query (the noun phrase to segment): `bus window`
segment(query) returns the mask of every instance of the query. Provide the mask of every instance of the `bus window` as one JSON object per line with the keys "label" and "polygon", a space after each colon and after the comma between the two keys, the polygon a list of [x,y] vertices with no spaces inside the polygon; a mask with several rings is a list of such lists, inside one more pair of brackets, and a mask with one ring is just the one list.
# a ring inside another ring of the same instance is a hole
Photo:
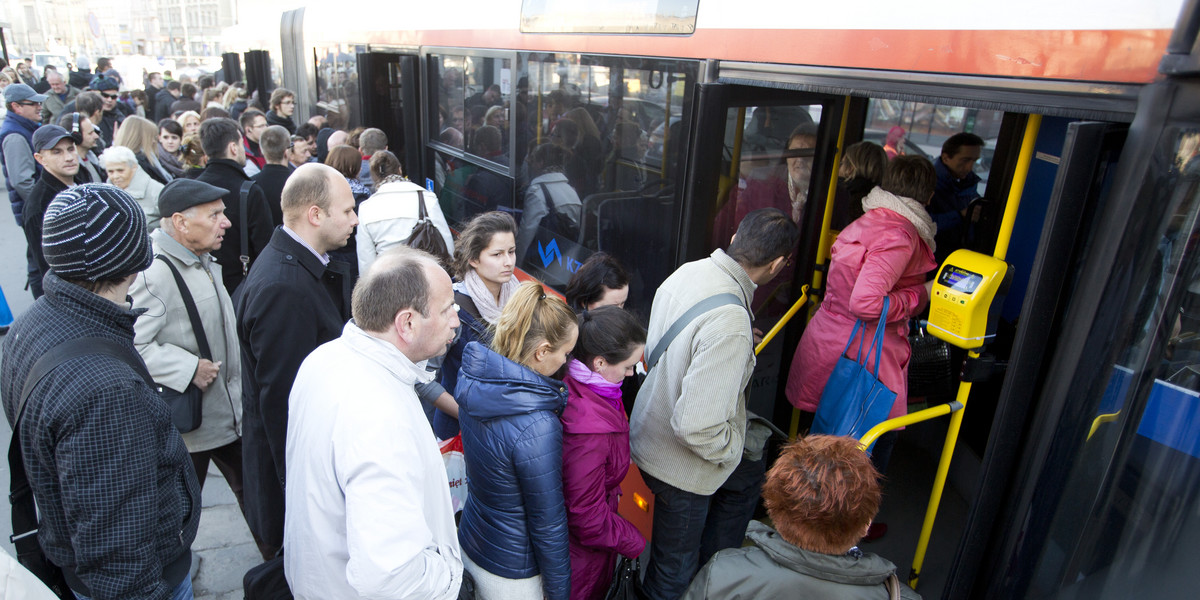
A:
{"label": "bus window", "polygon": [[[365,47],[336,44],[314,48],[318,87],[318,104],[327,111],[327,117],[332,121],[331,126],[338,128],[343,127],[348,130],[361,126],[358,72],[356,53],[365,52]],[[300,116],[294,120],[301,122],[307,117]]]}
{"label": "bus window", "polygon": [[654,289],[670,272],[680,214],[675,192],[682,150],[687,146],[690,87],[694,85],[697,68],[693,61],[665,61],[567,54],[522,54],[514,121],[518,159],[516,204],[521,208],[517,241],[519,266],[550,285],[564,285],[578,266],[597,250],[612,254],[632,273],[631,304],[647,311]]}
{"label": "bus window", "polygon": [[[466,57],[464,64],[464,97],[461,111],[466,152],[506,167],[510,163],[509,149],[510,145],[509,104],[511,85],[511,59],[480,57]],[[458,104],[450,108],[457,124]]]}

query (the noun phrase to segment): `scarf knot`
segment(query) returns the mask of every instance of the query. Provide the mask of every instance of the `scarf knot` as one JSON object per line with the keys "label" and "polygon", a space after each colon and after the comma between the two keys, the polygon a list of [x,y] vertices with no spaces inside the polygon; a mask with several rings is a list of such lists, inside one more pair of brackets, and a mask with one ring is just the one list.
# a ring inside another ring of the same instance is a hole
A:
{"label": "scarf knot", "polygon": [[936,226],[925,207],[911,198],[903,197],[888,192],[879,187],[874,187],[863,200],[862,205],[864,212],[880,208],[888,209],[902,216],[912,224],[922,239],[932,251],[936,250],[935,240]]}

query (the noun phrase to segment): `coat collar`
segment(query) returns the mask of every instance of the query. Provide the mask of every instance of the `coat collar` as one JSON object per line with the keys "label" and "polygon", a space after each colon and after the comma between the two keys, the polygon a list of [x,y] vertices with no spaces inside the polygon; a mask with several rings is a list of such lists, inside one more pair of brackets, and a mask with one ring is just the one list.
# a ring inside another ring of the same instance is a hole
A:
{"label": "coat collar", "polygon": [[128,336],[131,340],[134,333],[134,323],[139,316],[146,312],[146,308],[131,308],[132,301],[127,298],[128,305],[120,305],[80,287],[63,280],[52,271],[44,277],[44,288],[46,301],[59,307],[60,311],[85,319],[100,326],[103,330],[123,336]]}
{"label": "coat collar", "polygon": [[715,265],[735,280],[742,290],[746,308],[750,306],[750,299],[753,298],[757,286],[751,279],[743,267],[718,247],[710,256]]}
{"label": "coat collar", "polygon": [[414,363],[392,344],[372,336],[360,328],[351,320],[344,327],[340,341],[352,351],[376,363],[390,373],[402,384],[408,386],[432,381],[434,375],[424,367],[425,361]]}
{"label": "coat collar", "polygon": [[564,410],[561,418],[564,431],[573,434],[595,434],[628,433],[630,429],[629,423],[622,409],[618,409],[612,402],[596,393],[588,386],[569,376],[565,378],[570,394],[567,406]]}
{"label": "coat collar", "polygon": [[[326,266],[311,250],[300,243],[282,229],[282,226],[278,226],[273,233],[270,244],[288,256],[294,259],[316,279],[320,279],[326,270]],[[335,264],[331,261],[330,265]]]}
{"label": "coat collar", "polygon": [[458,386],[460,391],[464,388],[465,380],[469,380],[471,386],[477,386],[481,392],[476,394],[464,394],[457,399],[461,408],[476,419],[483,420],[529,413],[545,410],[559,412],[565,406],[567,398],[566,387],[563,383],[542,375],[491,350],[478,342],[470,342],[464,350]]}
{"label": "coat collar", "polygon": [[[151,234],[151,240],[158,251],[171,257],[176,259],[183,264],[190,267],[199,264],[201,259],[195,254],[160,228],[155,230]],[[204,256],[209,256],[206,252]]]}
{"label": "coat collar", "polygon": [[881,585],[895,569],[895,564],[873,553],[864,553],[860,556],[850,555],[832,555],[809,551],[791,544],[785,540],[772,528],[758,521],[751,521],[746,536],[757,546],[769,555],[771,559],[791,570],[822,580],[846,584],[861,585]]}
{"label": "coat collar", "polygon": [[232,174],[236,173],[238,180],[249,180],[250,178],[245,173],[242,167],[238,165],[233,159],[220,158],[222,159],[213,159],[208,162],[205,171],[211,170],[215,173],[219,172]]}

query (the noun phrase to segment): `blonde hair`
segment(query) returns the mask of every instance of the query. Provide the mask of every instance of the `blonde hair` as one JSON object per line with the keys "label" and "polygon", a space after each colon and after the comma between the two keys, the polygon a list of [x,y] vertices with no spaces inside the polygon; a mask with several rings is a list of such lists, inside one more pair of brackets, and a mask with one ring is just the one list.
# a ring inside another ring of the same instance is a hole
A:
{"label": "blonde hair", "polygon": [[492,349],[503,356],[528,367],[532,367],[534,353],[542,342],[546,342],[554,349],[560,348],[568,339],[577,326],[576,314],[558,297],[546,294],[541,285],[531,280],[520,285],[508,302],[495,326],[495,333],[492,344]]}
{"label": "blonde hair", "polygon": [[141,117],[130,115],[124,120],[118,130],[114,140],[114,146],[123,146],[130,149],[135,153],[141,153],[152,164],[157,166],[159,162],[157,156],[157,148],[158,128],[153,122]]}

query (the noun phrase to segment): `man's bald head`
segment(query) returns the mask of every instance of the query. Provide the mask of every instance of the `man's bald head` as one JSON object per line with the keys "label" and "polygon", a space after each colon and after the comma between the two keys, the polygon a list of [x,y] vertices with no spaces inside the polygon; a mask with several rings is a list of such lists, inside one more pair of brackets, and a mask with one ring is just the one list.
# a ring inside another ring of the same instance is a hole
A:
{"label": "man's bald head", "polygon": [[302,219],[309,208],[314,205],[325,212],[329,212],[332,184],[346,181],[339,172],[329,166],[318,163],[307,163],[297,168],[288,178],[282,191],[281,204],[284,220],[290,227],[298,220]]}

